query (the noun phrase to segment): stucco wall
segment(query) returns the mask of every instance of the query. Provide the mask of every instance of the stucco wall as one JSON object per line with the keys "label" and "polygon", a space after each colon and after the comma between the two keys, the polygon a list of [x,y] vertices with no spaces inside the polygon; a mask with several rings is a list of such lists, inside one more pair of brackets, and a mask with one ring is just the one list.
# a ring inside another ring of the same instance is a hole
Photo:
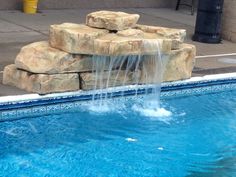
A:
{"label": "stucco wall", "polygon": [[225,0],[224,3],[224,7],[222,23],[222,32],[223,38],[231,41],[236,42],[236,0]]}
{"label": "stucco wall", "polygon": [[[173,0],[39,0],[39,9],[55,9],[76,8],[117,8],[122,7],[126,8],[131,7],[169,7],[173,4]],[[0,0],[0,9],[6,9],[10,10],[17,9],[21,9],[23,0]]]}

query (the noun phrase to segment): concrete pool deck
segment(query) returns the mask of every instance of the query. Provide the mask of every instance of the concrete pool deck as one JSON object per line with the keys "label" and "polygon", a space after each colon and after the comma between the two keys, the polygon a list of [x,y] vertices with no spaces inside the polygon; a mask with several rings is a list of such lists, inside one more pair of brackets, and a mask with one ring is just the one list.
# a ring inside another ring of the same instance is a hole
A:
{"label": "concrete pool deck", "polygon": [[[0,96],[17,95],[28,93],[13,87],[2,85],[2,71],[5,66],[14,62],[16,55],[23,46],[32,42],[44,40],[48,39],[48,30],[50,25],[64,22],[83,23],[87,13],[102,9],[78,9],[74,10],[46,10],[34,15],[27,15],[19,11],[0,11]],[[131,13],[137,13],[141,15],[139,23],[149,25],[155,25],[174,28],[183,28],[187,30],[187,36],[186,43],[190,43],[196,45],[197,49],[197,55],[196,64],[193,72],[193,76],[202,76],[212,74],[229,73],[236,72],[236,43],[231,43],[233,42],[223,40],[221,44],[205,44],[191,41],[191,36],[193,35],[196,15],[195,16],[191,16],[189,11],[184,10],[180,11],[176,11],[172,9],[141,8],[140,8],[132,8],[128,9],[108,9],[110,10],[123,11]]]}

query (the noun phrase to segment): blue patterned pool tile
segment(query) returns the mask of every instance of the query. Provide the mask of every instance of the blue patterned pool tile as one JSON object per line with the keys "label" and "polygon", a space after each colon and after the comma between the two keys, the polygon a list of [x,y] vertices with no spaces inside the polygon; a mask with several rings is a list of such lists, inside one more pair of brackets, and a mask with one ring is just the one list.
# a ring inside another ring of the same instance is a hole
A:
{"label": "blue patterned pool tile", "polygon": [[28,109],[18,109],[17,112],[17,118],[25,117],[31,115],[32,113],[32,109],[30,108]]}
{"label": "blue patterned pool tile", "polygon": [[36,116],[37,115],[43,115],[47,113],[47,111],[46,106],[36,106],[38,107],[33,107],[32,110],[32,115]]}
{"label": "blue patterned pool tile", "polygon": [[47,109],[47,113],[54,113],[61,112],[61,105],[59,104],[52,104],[54,105],[49,105],[45,108]]}
{"label": "blue patterned pool tile", "polygon": [[81,101],[78,101],[74,102],[74,108],[80,108],[83,103]]}
{"label": "blue patterned pool tile", "polygon": [[201,87],[193,88],[178,90],[165,91],[161,92],[161,99],[173,98],[183,96],[187,96],[203,94],[218,92],[223,91],[234,90],[236,88],[236,84],[224,84],[220,85],[215,85],[207,87]]}
{"label": "blue patterned pool tile", "polygon": [[13,110],[9,111],[3,111],[1,114],[1,120],[7,120],[16,119],[17,117],[17,110]]}
{"label": "blue patterned pool tile", "polygon": [[69,110],[76,108],[75,107],[74,103],[62,103],[61,106],[61,111],[63,112]]}

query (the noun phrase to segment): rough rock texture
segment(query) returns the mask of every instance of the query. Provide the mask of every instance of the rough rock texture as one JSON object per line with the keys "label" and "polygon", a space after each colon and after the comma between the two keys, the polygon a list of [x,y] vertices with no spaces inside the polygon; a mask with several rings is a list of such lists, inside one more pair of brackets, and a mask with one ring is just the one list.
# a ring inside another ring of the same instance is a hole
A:
{"label": "rough rock texture", "polygon": [[135,27],[135,29],[138,29],[144,32],[150,33],[154,33],[164,38],[175,39],[181,41],[179,42],[184,42],[184,40],[186,36],[186,30],[184,29],[180,29],[168,28],[156,26],[150,26],[137,24]]}
{"label": "rough rock texture", "polygon": [[51,25],[50,30],[50,37],[49,42],[50,40],[50,45],[55,48],[60,49],[69,53],[78,54],[94,54],[94,39],[95,39],[108,33],[110,32],[108,30],[93,28],[87,26],[82,24],[64,23],[63,24],[57,25]]}
{"label": "rough rock texture", "polygon": [[86,24],[89,26],[99,28],[104,28],[110,30],[122,30],[130,28],[134,26],[137,22],[140,16],[137,14],[130,14],[122,12],[104,11],[96,11],[98,12],[94,12],[87,15],[86,20]]}
{"label": "rough rock texture", "polygon": [[[122,55],[135,55],[153,53],[157,52],[159,48],[161,50],[160,51],[164,53],[168,53],[171,49],[172,43],[172,41],[168,39],[155,39],[155,36],[148,36],[140,37],[142,36],[128,37],[119,36],[116,34],[108,34],[106,35],[101,37],[95,40],[94,45],[95,51],[93,52],[97,55],[117,56]],[[147,37],[149,38],[144,38]]]}
{"label": "rough rock texture", "polygon": [[56,74],[60,73],[77,72],[91,71],[92,69],[92,56],[90,55],[73,55],[54,48],[50,47],[48,43],[49,42],[43,41],[41,42],[36,42],[28,45],[22,48],[15,61],[16,67],[33,73],[37,73]]}
{"label": "rough rock texture", "polygon": [[[141,73],[139,70],[134,72],[128,71],[127,74],[125,70],[119,70],[121,71],[115,70],[113,70],[110,74],[107,72],[103,73],[101,78],[96,78],[96,74],[94,73],[82,73],[80,74],[81,82],[82,85],[81,86],[82,90],[88,90],[105,88],[110,87],[120,86],[125,85],[138,84],[138,82],[140,79]],[[96,85],[96,79],[98,79]],[[109,83],[108,81],[109,78]]]}
{"label": "rough rock texture", "polygon": [[98,29],[87,27],[84,25],[64,23],[60,25],[52,25],[50,29],[50,45],[55,48],[60,49],[69,53],[78,54],[88,54],[109,56],[126,55],[133,55],[151,53],[155,52],[159,49],[164,53],[168,53],[171,49],[174,43],[175,48],[178,47],[175,40],[170,39],[166,39],[162,37],[156,33],[150,33],[142,32],[137,29],[127,30],[121,31],[117,33],[108,33],[108,31],[102,29]]}
{"label": "rough rock texture", "polygon": [[183,43],[186,36],[186,30],[184,29],[180,29],[168,28],[156,26],[150,26],[137,24],[135,27],[135,29],[137,29],[147,33],[153,33],[157,35],[157,38],[161,38],[170,39],[172,40],[172,44],[171,49],[179,49],[180,44],[182,44]]}
{"label": "rough rock texture", "polygon": [[163,81],[174,81],[186,79],[190,78],[192,73],[193,68],[195,63],[196,49],[194,45],[188,44],[182,44],[180,49],[171,51],[170,55],[165,56],[164,61],[166,61],[163,74]]}
{"label": "rough rock texture", "polygon": [[40,94],[44,94],[57,92],[61,92],[79,90],[80,86],[79,82],[79,78],[78,74],[56,74],[52,75],[40,74],[34,74],[21,70],[17,69],[15,65],[13,65],[15,64],[9,65],[4,68],[3,77],[3,84],[14,86],[25,90],[29,92],[35,92]]}
{"label": "rough rock texture", "polygon": [[136,37],[134,36],[139,37],[144,37],[144,32],[140,30],[136,29],[129,29],[125,30],[119,31],[117,33],[118,36],[127,37]]}
{"label": "rough rock texture", "polygon": [[[180,49],[176,50],[172,50],[169,55],[165,55],[162,57],[163,65],[162,67],[164,68],[162,75],[162,79],[161,79],[163,82],[170,81],[174,81],[186,79],[190,78],[191,76],[195,61],[196,50],[195,46],[188,44],[182,44]],[[151,56],[144,56],[143,60],[143,64],[141,78],[141,83],[155,83],[161,80],[160,79],[160,77],[156,77],[158,80],[153,79],[154,74],[158,68],[157,67],[153,62],[152,63],[153,57]],[[143,68],[144,66],[145,70]]]}

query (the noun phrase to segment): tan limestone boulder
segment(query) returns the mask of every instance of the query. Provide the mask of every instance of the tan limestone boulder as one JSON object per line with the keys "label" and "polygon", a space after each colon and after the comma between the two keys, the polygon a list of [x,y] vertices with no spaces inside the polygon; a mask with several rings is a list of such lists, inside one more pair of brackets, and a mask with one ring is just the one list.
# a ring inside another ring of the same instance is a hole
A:
{"label": "tan limestone boulder", "polygon": [[180,49],[171,51],[170,55],[168,56],[169,55],[164,56],[163,60],[165,61],[166,59],[165,68],[164,66],[165,69],[163,73],[163,81],[175,81],[180,80],[187,79],[191,77],[192,72],[195,62],[196,51],[196,47],[194,45],[188,44],[182,44]]}
{"label": "tan limestone boulder", "polygon": [[14,64],[10,65],[9,65],[4,68],[3,77],[3,84],[14,86],[25,90],[29,92],[33,92],[41,94],[44,94],[58,92],[62,92],[78,90],[80,89],[80,85],[79,78],[78,74],[73,73],[69,74],[56,74],[52,75],[42,74],[33,74],[29,72],[17,69],[15,65]]}
{"label": "tan limestone boulder", "polygon": [[33,73],[39,73],[56,74],[60,73],[79,72],[91,71],[93,63],[92,62],[92,56],[90,55],[73,55],[57,49],[53,48],[49,46],[48,42],[44,41],[40,41],[42,42],[36,42],[23,47],[20,52],[17,56],[15,62],[16,67]]}
{"label": "tan limestone boulder", "polygon": [[[96,73],[80,73],[81,82],[81,86],[82,90],[89,90],[106,88],[111,87],[127,85],[138,84],[138,82],[140,79],[141,74],[140,70],[134,71],[130,71],[126,72],[125,70],[114,70],[109,73],[110,72],[104,72],[100,78],[99,79],[96,75]],[[96,80],[97,78],[97,82]]]}
{"label": "tan limestone boulder", "polygon": [[156,33],[151,33],[141,32],[140,30],[136,29],[120,31],[117,33],[108,33],[106,30],[87,27],[85,25],[73,24],[64,23],[60,25],[52,25],[50,29],[50,45],[55,48],[60,49],[69,53],[78,54],[83,54],[100,55],[107,56],[130,55],[134,55],[150,53],[156,52],[160,47],[160,51],[164,53],[168,53],[171,49],[174,41],[171,39],[166,39],[162,37]]}
{"label": "tan limestone boulder", "polygon": [[134,27],[138,20],[140,16],[137,14],[130,14],[122,12],[104,11],[96,11],[98,12],[94,12],[87,15],[86,20],[86,24],[91,27],[102,28],[110,30],[122,30]]}
{"label": "tan limestone boulder", "polygon": [[[173,81],[181,80],[190,78],[191,76],[195,61],[196,51],[196,50],[195,46],[188,44],[182,44],[180,49],[176,50],[172,50],[169,54],[165,55],[162,56],[162,67],[163,69],[161,73],[157,71],[161,70],[160,65],[156,65],[153,56],[144,56],[143,61],[141,66],[142,68],[141,80],[140,82],[144,84],[145,83],[157,83],[161,81],[162,79],[162,82]],[[154,77],[154,73],[155,73],[157,72],[161,75],[159,77],[157,76]]]}
{"label": "tan limestone boulder", "polygon": [[108,30],[92,28],[87,26],[83,24],[63,23],[64,24],[56,25],[52,25],[50,26],[49,39],[50,45],[55,48],[60,49],[69,53],[76,54],[94,54],[94,40],[100,36],[102,36],[110,32]]}

